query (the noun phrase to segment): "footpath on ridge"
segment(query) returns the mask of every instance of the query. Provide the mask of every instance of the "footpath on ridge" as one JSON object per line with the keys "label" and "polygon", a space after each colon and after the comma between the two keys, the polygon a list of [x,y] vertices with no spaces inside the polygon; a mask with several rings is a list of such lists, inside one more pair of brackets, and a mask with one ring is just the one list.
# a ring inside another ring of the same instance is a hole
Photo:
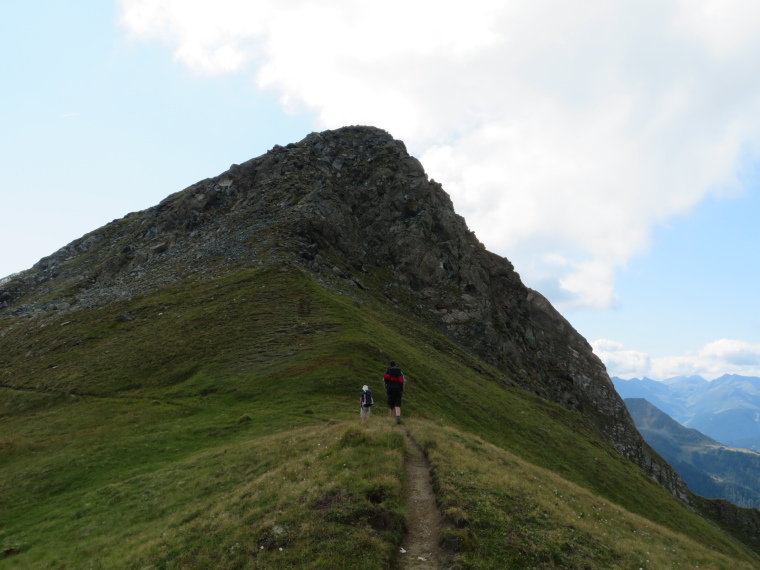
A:
{"label": "footpath on ridge", "polygon": [[405,458],[404,468],[406,473],[404,493],[407,510],[407,534],[402,542],[401,569],[427,569],[440,568],[443,561],[440,545],[441,515],[437,507],[431,481],[429,464],[421,448],[405,429],[408,453]]}

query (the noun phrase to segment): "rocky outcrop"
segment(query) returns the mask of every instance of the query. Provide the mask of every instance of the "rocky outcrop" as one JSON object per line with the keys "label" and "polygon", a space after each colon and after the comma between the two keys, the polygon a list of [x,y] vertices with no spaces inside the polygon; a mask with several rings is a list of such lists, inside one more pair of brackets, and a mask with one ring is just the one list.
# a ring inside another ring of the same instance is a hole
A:
{"label": "rocky outcrop", "polygon": [[760,513],[757,509],[740,507],[723,499],[706,499],[695,495],[692,500],[695,505],[710,518],[717,522],[734,536],[738,536],[756,549],[760,547]]}
{"label": "rocky outcrop", "polygon": [[536,394],[586,415],[592,424],[621,453],[637,463],[673,493],[686,498],[686,489],[679,477],[643,442],[601,363],[588,344],[541,294],[524,286],[509,260],[487,251],[455,212],[450,199],[437,182],[429,179],[418,160],[408,154],[403,144],[381,130],[368,127],[350,127],[309,135],[299,143],[275,148],[263,155],[170,196],[154,208],[129,215],[81,238],[40,262],[5,285],[11,304],[0,311],[14,316],[97,305],[190,278],[197,279],[218,275],[233,269],[274,263],[298,265],[326,286],[347,288],[358,296],[381,295],[384,300],[433,323],[470,352],[502,371],[509,379]]}

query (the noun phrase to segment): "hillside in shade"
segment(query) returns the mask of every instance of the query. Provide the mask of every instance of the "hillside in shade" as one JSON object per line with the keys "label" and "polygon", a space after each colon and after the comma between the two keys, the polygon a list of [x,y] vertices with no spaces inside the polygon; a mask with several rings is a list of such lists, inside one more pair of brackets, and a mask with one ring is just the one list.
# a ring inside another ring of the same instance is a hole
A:
{"label": "hillside in shade", "polygon": [[681,476],[692,491],[704,497],[725,499],[740,506],[760,508],[760,454],[749,450],[729,448],[694,429],[684,427],[644,399],[631,398],[624,400],[642,436]]}
{"label": "hillside in shade", "polygon": [[[1,563],[11,567],[236,567],[391,568],[405,564],[400,551],[412,503],[404,493],[405,457],[417,445],[430,463],[435,499],[443,521],[440,544],[448,567],[624,567],[694,565],[732,568],[758,565],[760,518],[757,511],[699,498],[641,436],[592,348],[543,297],[523,285],[509,261],[485,250],[455,211],[447,194],[389,133],[371,127],[349,127],[310,135],[171,195],[155,207],[123,217],[78,239],[2,284],[0,316],[0,508],[4,514]],[[379,376],[393,357],[409,378],[401,427],[390,423],[379,406],[370,422],[358,422],[355,403],[362,383],[382,394]]]}

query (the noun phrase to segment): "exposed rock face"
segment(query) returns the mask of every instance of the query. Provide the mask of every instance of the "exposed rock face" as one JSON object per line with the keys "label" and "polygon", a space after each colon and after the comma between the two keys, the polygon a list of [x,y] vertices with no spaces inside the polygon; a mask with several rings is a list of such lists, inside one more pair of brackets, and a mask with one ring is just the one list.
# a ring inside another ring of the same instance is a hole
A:
{"label": "exposed rock face", "polygon": [[710,500],[697,497],[696,501],[703,510],[712,518],[719,521],[729,528],[748,539],[750,543],[757,547],[760,543],[760,511],[753,508],[745,508],[739,507],[723,499],[714,499]]}
{"label": "exposed rock face", "polygon": [[[620,452],[644,468],[665,487],[685,499],[685,484],[643,441],[601,363],[588,344],[540,294],[525,287],[509,261],[486,250],[467,227],[438,183],[428,179],[420,163],[408,154],[403,144],[377,128],[347,127],[339,130],[312,134],[299,143],[283,146],[173,195],[154,208],[125,217],[75,241],[4,285],[8,306],[0,312],[17,315],[95,305],[185,279],[215,276],[236,267],[275,263],[301,266],[326,286],[348,287],[360,296],[370,275],[383,275],[383,293],[389,302],[435,324],[466,348],[528,390],[587,416]],[[53,300],[43,304],[34,302],[43,296]]]}

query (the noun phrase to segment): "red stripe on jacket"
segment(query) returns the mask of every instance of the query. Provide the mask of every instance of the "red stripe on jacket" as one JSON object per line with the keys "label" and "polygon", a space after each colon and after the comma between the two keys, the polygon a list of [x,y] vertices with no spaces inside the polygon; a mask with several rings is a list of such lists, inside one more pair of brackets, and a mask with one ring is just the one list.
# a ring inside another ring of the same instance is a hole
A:
{"label": "red stripe on jacket", "polygon": [[383,378],[385,382],[398,382],[403,384],[405,380],[403,376],[398,377],[394,377],[387,373],[385,373]]}

